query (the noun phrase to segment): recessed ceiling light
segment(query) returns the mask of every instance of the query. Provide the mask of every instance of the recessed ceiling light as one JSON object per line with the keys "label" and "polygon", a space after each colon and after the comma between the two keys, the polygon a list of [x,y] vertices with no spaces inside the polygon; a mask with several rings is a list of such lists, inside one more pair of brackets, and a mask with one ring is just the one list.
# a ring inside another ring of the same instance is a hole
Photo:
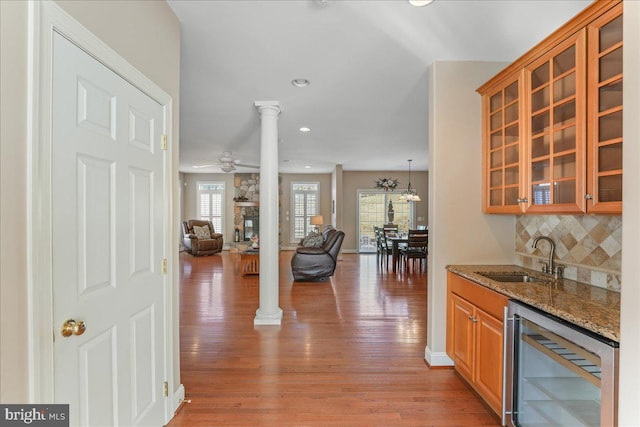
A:
{"label": "recessed ceiling light", "polygon": [[310,81],[308,79],[300,78],[296,78],[291,81],[291,84],[297,87],[301,87],[300,88],[309,86],[310,85]]}
{"label": "recessed ceiling light", "polygon": [[301,127],[298,129],[302,132],[309,132],[312,130],[308,127],[304,126],[302,127]]}
{"label": "recessed ceiling light", "polygon": [[409,3],[414,6],[419,7],[425,6],[430,4],[435,0],[409,0]]}
{"label": "recessed ceiling light", "polygon": [[309,169],[312,167],[309,165],[305,165],[304,167],[305,169]]}

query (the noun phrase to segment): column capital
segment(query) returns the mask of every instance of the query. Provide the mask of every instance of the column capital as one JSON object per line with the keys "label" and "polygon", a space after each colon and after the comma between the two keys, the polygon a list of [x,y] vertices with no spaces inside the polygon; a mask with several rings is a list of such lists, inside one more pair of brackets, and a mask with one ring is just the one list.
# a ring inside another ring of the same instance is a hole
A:
{"label": "column capital", "polygon": [[254,104],[260,113],[262,113],[265,111],[273,111],[277,114],[279,115],[282,111],[279,104],[279,101],[255,101]]}

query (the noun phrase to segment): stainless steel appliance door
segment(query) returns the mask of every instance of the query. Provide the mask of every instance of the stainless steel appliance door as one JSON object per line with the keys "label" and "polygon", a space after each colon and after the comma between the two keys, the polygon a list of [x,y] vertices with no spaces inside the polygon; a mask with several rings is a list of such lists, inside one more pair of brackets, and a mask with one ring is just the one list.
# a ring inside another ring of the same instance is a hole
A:
{"label": "stainless steel appliance door", "polygon": [[512,301],[509,305],[505,343],[507,356],[505,366],[505,413],[503,417],[503,424],[522,427],[548,425],[571,426],[616,426],[617,344],[525,305]]}

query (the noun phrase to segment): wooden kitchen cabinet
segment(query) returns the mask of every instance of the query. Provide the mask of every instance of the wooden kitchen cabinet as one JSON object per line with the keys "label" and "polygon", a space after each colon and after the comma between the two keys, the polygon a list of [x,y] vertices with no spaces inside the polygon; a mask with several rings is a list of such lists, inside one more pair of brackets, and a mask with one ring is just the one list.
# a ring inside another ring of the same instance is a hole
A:
{"label": "wooden kitchen cabinet", "polygon": [[454,362],[456,371],[468,382],[498,415],[502,413],[503,351],[503,312],[509,301],[506,297],[482,286],[449,272],[448,276],[447,321],[447,353]]}
{"label": "wooden kitchen cabinet", "polygon": [[[594,3],[477,90],[483,97],[483,209],[486,213],[526,213],[537,214],[560,213],[622,213],[622,2],[601,0]],[[513,88],[517,79],[517,97],[505,96],[507,88]],[[519,111],[518,120],[506,110],[515,111]],[[517,149],[519,153],[517,164],[513,154]]]}
{"label": "wooden kitchen cabinet", "polygon": [[483,147],[483,208],[485,212],[496,213],[522,213],[523,207],[521,200],[525,197],[522,191],[524,183],[524,176],[521,166],[524,162],[524,148],[523,143],[524,135],[522,123],[524,112],[524,103],[520,101],[523,90],[523,73],[519,72],[498,82],[483,95],[483,109],[488,112],[483,123],[484,130]]}
{"label": "wooden kitchen cabinet", "polygon": [[622,213],[622,157],[623,145],[622,136],[623,84],[622,61],[623,40],[622,35],[623,26],[622,4],[618,4],[587,26],[588,38],[588,100],[589,133],[588,142],[588,171],[592,172],[587,182],[587,211],[594,213]]}
{"label": "wooden kitchen cabinet", "polygon": [[525,82],[528,100],[527,119],[530,125],[527,141],[527,165],[529,173],[529,186],[527,194],[530,202],[526,213],[579,213],[585,211],[585,166],[586,142],[585,138],[586,118],[586,60],[585,56],[586,30],[583,29],[525,67]]}

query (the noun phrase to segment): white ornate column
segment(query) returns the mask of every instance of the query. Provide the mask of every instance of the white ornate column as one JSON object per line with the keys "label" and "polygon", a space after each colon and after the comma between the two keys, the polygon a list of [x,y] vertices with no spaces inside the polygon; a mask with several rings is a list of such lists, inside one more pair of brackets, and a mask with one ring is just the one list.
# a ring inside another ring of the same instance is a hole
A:
{"label": "white ornate column", "polygon": [[279,306],[279,258],[278,223],[278,200],[279,196],[278,181],[278,117],[281,111],[278,101],[256,101],[255,105],[261,115],[260,166],[260,196],[259,235],[260,239],[259,304],[254,321],[254,325],[281,325],[282,310]]}

